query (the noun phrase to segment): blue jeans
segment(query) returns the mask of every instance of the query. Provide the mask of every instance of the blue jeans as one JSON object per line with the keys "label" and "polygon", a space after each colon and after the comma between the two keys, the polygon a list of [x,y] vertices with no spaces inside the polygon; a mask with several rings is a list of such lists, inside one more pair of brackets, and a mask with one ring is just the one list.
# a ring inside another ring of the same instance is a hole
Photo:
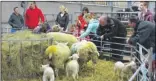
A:
{"label": "blue jeans", "polygon": [[17,30],[13,28],[11,29],[11,33],[15,33]]}

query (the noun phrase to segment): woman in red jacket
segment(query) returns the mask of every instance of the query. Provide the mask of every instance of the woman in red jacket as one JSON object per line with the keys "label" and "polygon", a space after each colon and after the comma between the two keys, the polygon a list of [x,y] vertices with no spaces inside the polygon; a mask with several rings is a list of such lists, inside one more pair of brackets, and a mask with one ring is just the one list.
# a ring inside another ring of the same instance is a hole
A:
{"label": "woman in red jacket", "polygon": [[[44,20],[45,22],[44,16],[41,10],[37,7],[35,2],[31,2],[30,5],[30,6],[26,11],[25,18],[25,22],[26,26],[30,29],[34,29],[40,24],[44,23]],[[41,18],[41,23],[40,21]]]}
{"label": "woman in red jacket", "polygon": [[83,30],[84,32],[87,27],[87,23],[84,18],[84,15],[87,13],[89,13],[89,9],[86,7],[84,7],[82,11],[83,11],[82,14],[81,13],[78,17],[78,20],[77,25],[79,29],[78,30],[78,35],[80,35]]}

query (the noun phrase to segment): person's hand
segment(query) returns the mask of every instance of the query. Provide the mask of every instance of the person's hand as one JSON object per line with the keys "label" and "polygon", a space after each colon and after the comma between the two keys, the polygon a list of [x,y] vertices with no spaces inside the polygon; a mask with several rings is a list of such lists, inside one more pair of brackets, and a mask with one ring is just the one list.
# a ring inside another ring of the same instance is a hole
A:
{"label": "person's hand", "polygon": [[127,38],[126,41],[126,43],[130,44],[129,43],[129,38]]}
{"label": "person's hand", "polygon": [[83,25],[86,27],[87,27],[87,24]]}
{"label": "person's hand", "polygon": [[105,38],[104,37],[104,35],[100,36],[101,39]]}
{"label": "person's hand", "polygon": [[81,29],[80,34],[84,33],[84,30],[82,30]]}

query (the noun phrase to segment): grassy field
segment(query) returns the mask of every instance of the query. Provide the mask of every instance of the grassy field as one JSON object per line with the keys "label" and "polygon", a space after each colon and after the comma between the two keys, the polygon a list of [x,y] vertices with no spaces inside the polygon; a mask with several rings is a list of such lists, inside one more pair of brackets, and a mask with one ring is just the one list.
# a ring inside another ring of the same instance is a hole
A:
{"label": "grassy field", "polygon": [[[120,78],[117,76],[115,76],[114,67],[114,63],[112,61],[98,60],[98,62],[96,66],[94,67],[93,67],[91,62],[88,62],[87,66],[85,66],[87,67],[83,69],[82,72],[79,72],[79,79],[76,81],[118,81],[116,80]],[[63,76],[62,74],[58,79],[57,77],[55,81],[73,81],[71,77],[67,78],[64,74],[63,72]],[[24,79],[14,80],[17,81],[42,81],[42,76],[39,77],[41,78],[31,79]],[[123,81],[127,81],[126,79]]]}

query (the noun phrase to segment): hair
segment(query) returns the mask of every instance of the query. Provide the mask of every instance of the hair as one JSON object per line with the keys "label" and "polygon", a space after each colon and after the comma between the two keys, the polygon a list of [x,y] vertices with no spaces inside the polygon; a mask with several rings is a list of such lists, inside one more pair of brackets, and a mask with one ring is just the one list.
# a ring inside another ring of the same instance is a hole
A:
{"label": "hair", "polygon": [[149,3],[148,1],[141,1],[141,4],[142,2],[144,6],[148,7]]}
{"label": "hair", "polygon": [[85,7],[81,10],[83,11],[87,11],[87,13],[89,13],[89,9],[86,7]]}
{"label": "hair", "polygon": [[14,7],[13,11],[14,9],[14,12],[16,8],[17,8],[19,7]]}
{"label": "hair", "polygon": [[137,23],[139,19],[136,15],[132,15],[131,17],[130,15],[129,21],[132,22]]}

